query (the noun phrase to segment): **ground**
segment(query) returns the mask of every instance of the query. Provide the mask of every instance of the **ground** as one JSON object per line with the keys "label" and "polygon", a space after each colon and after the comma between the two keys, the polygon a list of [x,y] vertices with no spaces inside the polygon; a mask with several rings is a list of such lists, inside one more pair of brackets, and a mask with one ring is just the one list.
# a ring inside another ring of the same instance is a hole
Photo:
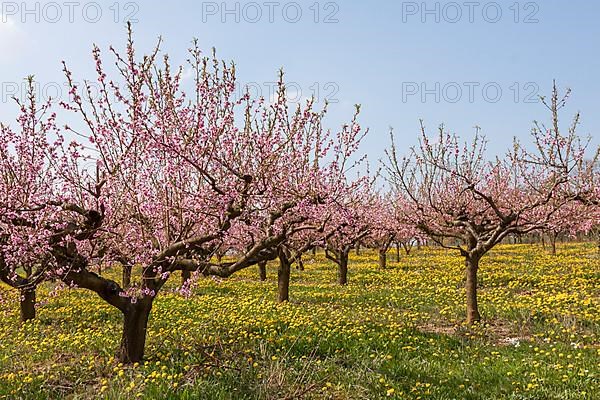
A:
{"label": "ground", "polygon": [[351,258],[348,287],[336,286],[336,269],[320,255],[307,257],[304,271],[293,270],[289,304],[276,305],[276,264],[269,265],[269,281],[259,283],[255,267],[227,280],[201,278],[194,289],[197,295],[187,298],[175,292],[179,279],[173,279],[169,292],[160,294],[151,313],[145,363],[126,367],[113,360],[120,338],[120,314],[91,293],[81,290],[67,290],[52,294],[50,285],[40,289],[38,319],[25,325],[18,322],[17,293],[3,286],[0,291],[4,301],[0,303],[0,398],[15,399],[339,399],[600,399],[600,259],[593,244],[565,244],[558,247],[558,256],[553,257],[540,245],[503,245],[482,259],[480,301],[484,324],[471,328],[461,325],[464,314],[463,263],[456,253],[438,249],[416,249],[396,263],[391,252],[388,270],[377,270],[376,253],[366,251]]}

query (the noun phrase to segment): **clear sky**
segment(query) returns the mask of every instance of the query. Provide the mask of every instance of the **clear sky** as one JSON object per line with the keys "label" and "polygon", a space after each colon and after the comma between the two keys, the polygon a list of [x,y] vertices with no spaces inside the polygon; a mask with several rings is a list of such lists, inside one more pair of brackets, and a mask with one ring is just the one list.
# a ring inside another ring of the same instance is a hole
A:
{"label": "clear sky", "polygon": [[515,136],[527,140],[533,119],[548,120],[547,112],[536,100],[537,94],[549,94],[554,78],[562,88],[571,87],[573,94],[563,120],[566,125],[577,110],[582,112],[581,134],[591,134],[597,144],[600,125],[600,22],[600,2],[576,0],[513,1],[371,1],[342,0],[332,1],[135,1],[67,1],[45,2],[1,0],[0,21],[0,78],[1,82],[0,119],[5,120],[14,117],[14,108],[8,99],[17,89],[20,96],[23,76],[34,74],[48,95],[62,86],[62,97],[66,96],[60,62],[65,59],[77,77],[93,78],[93,63],[89,52],[93,42],[106,50],[109,43],[122,48],[125,40],[125,20],[134,19],[135,38],[141,50],[148,51],[160,34],[164,40],[164,48],[174,61],[184,63],[192,37],[198,38],[201,48],[207,52],[214,46],[222,58],[235,61],[241,86],[248,84],[268,98],[279,67],[284,67],[293,98],[303,98],[315,94],[321,103],[327,98],[331,101],[329,126],[336,127],[351,116],[353,104],[363,105],[362,123],[371,130],[363,148],[373,160],[381,157],[388,142],[388,128],[393,127],[402,147],[414,143],[418,132],[418,119],[423,118],[432,132],[442,121],[452,131],[467,138],[478,124],[489,140],[492,152],[503,152]]}

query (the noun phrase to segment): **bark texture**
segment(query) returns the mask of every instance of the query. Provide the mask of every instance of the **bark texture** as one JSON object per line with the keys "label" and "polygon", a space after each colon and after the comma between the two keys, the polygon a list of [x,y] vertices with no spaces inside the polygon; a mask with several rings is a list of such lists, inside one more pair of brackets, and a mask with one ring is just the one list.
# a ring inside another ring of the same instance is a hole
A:
{"label": "bark texture", "polygon": [[124,319],[122,337],[118,355],[119,362],[127,364],[143,361],[144,353],[148,321],[152,305],[152,299],[144,298],[127,308],[123,313]]}
{"label": "bark texture", "polygon": [[278,283],[278,303],[289,301],[289,289],[291,269],[291,264],[289,260],[288,255],[285,250],[281,249],[279,251]]}
{"label": "bark texture", "polygon": [[466,320],[467,324],[472,324],[480,321],[481,319],[478,306],[477,293],[478,281],[477,276],[479,265],[479,259],[475,256],[465,258],[466,274],[467,317]]}
{"label": "bark texture", "polygon": [[349,256],[348,252],[344,251],[342,251],[339,256],[338,271],[338,283],[341,285],[346,285],[348,281],[348,260]]}
{"label": "bark texture", "polygon": [[381,269],[385,269],[387,266],[387,258],[386,254],[387,252],[386,250],[388,249],[380,248],[379,247],[378,252],[379,257],[378,260],[379,268]]}
{"label": "bark texture", "polygon": [[21,289],[20,306],[20,317],[23,322],[34,319],[36,315],[35,303],[36,301],[36,294],[35,289]]}
{"label": "bark texture", "polygon": [[266,281],[267,279],[267,273],[266,268],[267,262],[265,261],[261,261],[263,262],[259,262],[258,265],[259,275],[260,281]]}

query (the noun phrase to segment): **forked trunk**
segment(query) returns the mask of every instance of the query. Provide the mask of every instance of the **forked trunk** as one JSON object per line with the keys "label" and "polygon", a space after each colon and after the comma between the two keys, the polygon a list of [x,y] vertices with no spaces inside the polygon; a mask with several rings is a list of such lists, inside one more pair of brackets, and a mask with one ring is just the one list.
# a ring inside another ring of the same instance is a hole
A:
{"label": "forked trunk", "polygon": [[386,249],[382,248],[380,248],[378,249],[379,259],[379,267],[380,269],[384,269],[386,268],[387,260],[386,253]]}
{"label": "forked trunk", "polygon": [[477,275],[479,264],[479,259],[476,257],[466,257],[465,261],[466,271],[467,316],[466,320],[467,324],[472,324],[480,321],[481,318],[478,307],[477,294]]}
{"label": "forked trunk", "polygon": [[285,302],[289,300],[289,288],[290,280],[291,266],[288,258],[283,251],[280,251],[279,258],[280,263],[278,269],[278,302],[280,303]]}
{"label": "forked trunk", "polygon": [[348,280],[348,260],[349,256],[348,251],[342,251],[340,254],[339,258],[338,269],[338,283],[341,285],[346,285]]}
{"label": "forked trunk", "polygon": [[144,352],[148,321],[152,305],[152,299],[145,298],[130,306],[124,314],[124,320],[122,338],[118,356],[118,360],[123,363],[128,364],[142,361],[144,356]]}
{"label": "forked trunk", "polygon": [[127,288],[130,286],[131,280],[132,266],[130,265],[123,265],[122,270],[122,284],[123,288]]}
{"label": "forked trunk", "polygon": [[36,294],[35,289],[22,289],[20,299],[20,317],[23,322],[34,319],[36,315],[35,303],[36,301]]}
{"label": "forked trunk", "polygon": [[266,261],[262,261],[258,263],[259,277],[261,282],[262,281],[266,281],[267,277],[267,273],[266,268],[267,263]]}

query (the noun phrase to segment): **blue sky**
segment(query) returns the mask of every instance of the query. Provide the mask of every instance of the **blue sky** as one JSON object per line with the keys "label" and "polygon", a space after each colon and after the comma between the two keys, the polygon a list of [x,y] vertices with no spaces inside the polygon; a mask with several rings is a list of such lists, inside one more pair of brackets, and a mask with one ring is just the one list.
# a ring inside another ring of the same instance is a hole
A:
{"label": "blue sky", "polygon": [[499,153],[509,146],[514,136],[527,140],[533,119],[548,120],[547,111],[535,100],[537,94],[549,94],[554,78],[562,88],[571,87],[573,94],[562,120],[567,125],[575,111],[582,112],[581,134],[591,134],[597,145],[600,126],[600,80],[599,25],[600,2],[546,0],[534,2],[523,1],[471,2],[349,1],[259,1],[255,2],[149,1],[130,2],[110,0],[93,2],[24,2],[2,1],[0,20],[1,85],[0,118],[5,121],[14,116],[14,108],[8,98],[21,83],[24,76],[31,74],[50,92],[64,83],[59,61],[66,60],[77,77],[93,78],[93,66],[90,51],[93,42],[105,49],[110,43],[122,48],[125,38],[124,22],[128,15],[135,19],[135,38],[141,50],[149,50],[160,34],[164,40],[164,48],[174,61],[184,63],[191,38],[198,37],[201,48],[207,52],[214,46],[221,58],[236,61],[240,85],[251,84],[267,97],[280,67],[284,67],[294,98],[303,98],[315,93],[321,102],[327,97],[331,102],[328,125],[335,128],[350,117],[355,103],[362,104],[362,124],[371,129],[362,149],[374,160],[381,157],[388,142],[388,128],[393,127],[402,148],[414,143],[418,133],[418,119],[423,118],[432,132],[442,122],[452,131],[464,137],[472,135],[474,126],[479,124],[490,142],[490,151]]}

